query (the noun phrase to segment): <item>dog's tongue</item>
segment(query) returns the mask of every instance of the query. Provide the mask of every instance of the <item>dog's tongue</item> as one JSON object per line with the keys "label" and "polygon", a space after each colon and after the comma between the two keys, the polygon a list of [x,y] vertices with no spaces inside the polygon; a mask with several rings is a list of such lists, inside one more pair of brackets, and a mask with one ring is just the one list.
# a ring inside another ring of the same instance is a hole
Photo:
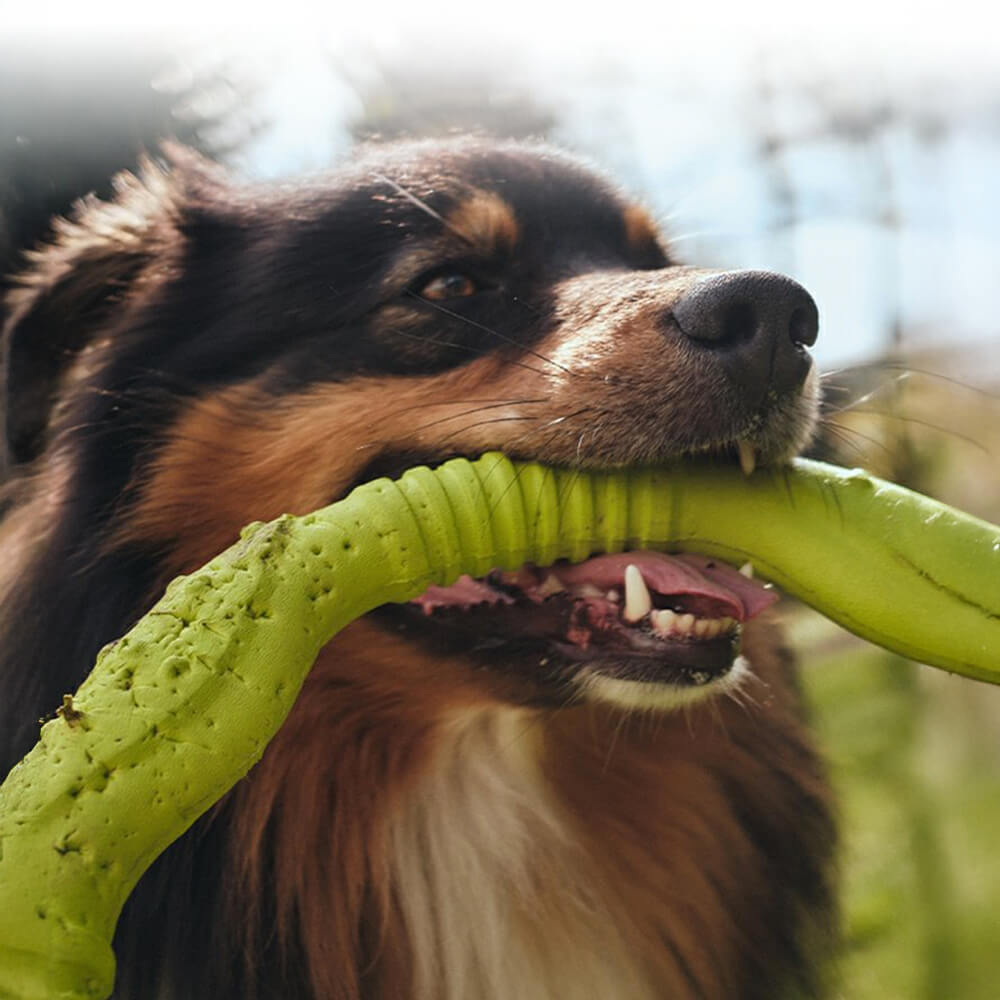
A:
{"label": "dog's tongue", "polygon": [[[559,563],[543,569],[528,565],[517,571],[500,574],[503,584],[517,586],[530,601],[541,602],[553,593],[564,588],[574,593],[597,593],[623,588],[626,568],[631,564],[638,568],[649,590],[664,596],[684,596],[708,599],[718,606],[712,614],[716,616],[727,615],[743,623],[779,599],[776,593],[724,563],[700,555],[688,554],[672,556],[650,551],[633,551],[625,553],[597,556],[577,564]],[[514,598],[489,583],[492,576],[482,581],[464,575],[450,587],[432,587],[414,601],[429,612],[438,607],[513,603]]]}
{"label": "dog's tongue", "polygon": [[753,617],[778,600],[778,594],[722,562],[696,554],[669,555],[650,551],[635,551],[623,553],[598,556],[577,564],[556,567],[557,576],[567,587],[589,583],[601,589],[621,586],[627,565],[633,564],[639,569],[649,589],[663,595],[690,595],[708,598],[728,606],[727,614],[741,622]]}

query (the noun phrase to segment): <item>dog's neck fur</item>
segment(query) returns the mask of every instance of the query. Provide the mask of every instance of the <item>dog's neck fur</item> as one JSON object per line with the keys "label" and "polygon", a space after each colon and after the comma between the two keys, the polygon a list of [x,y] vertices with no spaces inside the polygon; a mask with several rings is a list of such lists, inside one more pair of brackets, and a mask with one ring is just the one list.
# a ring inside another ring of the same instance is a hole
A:
{"label": "dog's neck fur", "polygon": [[[319,996],[344,1000],[456,1000],[515,997],[527,1000],[732,996],[748,1000],[817,995],[813,931],[823,932],[828,913],[830,824],[821,772],[804,741],[794,694],[771,684],[785,667],[765,654],[758,658],[750,708],[726,698],[688,712],[642,716],[594,706],[532,711],[463,696],[458,686],[430,674],[404,698],[386,679],[407,680],[403,660],[390,671],[391,644],[379,659],[377,631],[344,632],[353,656],[335,640],[313,670],[285,726],[213,824],[225,833],[214,865],[231,866],[233,893],[211,924],[239,937],[227,951],[248,955],[247,983],[260,982],[259,995]],[[151,895],[136,904],[153,935],[157,900]],[[197,975],[183,996],[209,996]],[[440,699],[438,683],[453,692],[448,704]]]}
{"label": "dog's neck fur", "polygon": [[392,878],[414,961],[414,1000],[467,1000],[474,997],[512,997],[535,1000],[557,997],[645,1000],[656,995],[635,956],[631,955],[602,899],[595,893],[595,875],[540,767],[542,727],[536,714],[505,708],[458,718],[440,745],[428,773],[411,790],[392,824],[390,842]]}

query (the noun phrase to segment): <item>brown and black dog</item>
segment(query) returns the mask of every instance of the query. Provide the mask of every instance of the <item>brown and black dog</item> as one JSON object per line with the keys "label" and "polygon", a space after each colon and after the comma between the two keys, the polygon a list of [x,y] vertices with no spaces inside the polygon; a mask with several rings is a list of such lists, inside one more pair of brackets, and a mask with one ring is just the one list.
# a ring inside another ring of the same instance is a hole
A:
{"label": "brown and black dog", "polygon": [[[7,480],[2,497],[0,769],[7,770],[37,739],[37,722],[83,679],[101,646],[124,632],[177,574],[191,571],[233,541],[245,522],[320,508],[374,475],[491,449],[559,465],[603,469],[712,453],[724,461],[779,463],[805,444],[815,423],[817,382],[808,351],[818,328],[814,301],[794,281],[766,272],[710,272],[676,264],[648,214],[585,166],[547,147],[468,139],[371,147],[333,176],[291,186],[239,185],[186,151],[173,150],[171,167],[120,177],[113,202],[85,201],[32,262],[9,299],[4,339]],[[126,907],[115,940],[122,1000],[358,1000],[772,1000],[821,994],[823,943],[833,935],[833,825],[823,770],[811,746],[791,665],[758,585],[705,559],[638,554],[469,579],[357,620],[323,650],[294,709],[257,768],[150,869]]]}

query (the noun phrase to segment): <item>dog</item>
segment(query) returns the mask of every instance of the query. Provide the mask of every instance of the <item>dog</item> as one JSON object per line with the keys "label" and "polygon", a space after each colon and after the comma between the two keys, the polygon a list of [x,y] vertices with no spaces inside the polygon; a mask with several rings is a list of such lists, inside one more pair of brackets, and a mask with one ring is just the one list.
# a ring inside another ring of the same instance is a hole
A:
{"label": "dog", "polygon": [[[3,336],[6,476],[2,497],[2,768],[7,769],[33,745],[40,718],[83,680],[101,646],[125,632],[176,575],[192,571],[235,540],[244,523],[320,508],[373,477],[488,450],[574,469],[613,469],[711,455],[723,463],[778,464],[807,445],[817,417],[816,304],[799,284],[766,271],[715,272],[678,263],[650,214],[590,166],[544,145],[464,138],[367,146],[334,174],[283,186],[242,183],[181,147],[117,180],[113,200],[86,199],[32,258],[9,297]],[[705,558],[596,554],[589,561],[468,578],[358,619],[322,650],[289,717],[253,771],[154,864],[129,900],[115,933],[120,1000],[362,1000],[759,1000],[822,995],[835,927],[835,821],[823,765],[812,744],[791,661],[762,586]]]}

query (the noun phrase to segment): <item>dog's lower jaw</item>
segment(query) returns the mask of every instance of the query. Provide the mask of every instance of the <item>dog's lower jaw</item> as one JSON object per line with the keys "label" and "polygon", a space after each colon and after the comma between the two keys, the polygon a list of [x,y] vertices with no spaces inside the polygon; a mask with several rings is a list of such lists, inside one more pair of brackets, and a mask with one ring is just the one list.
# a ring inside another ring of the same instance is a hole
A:
{"label": "dog's lower jaw", "polygon": [[728,671],[713,677],[698,678],[694,684],[683,686],[612,676],[597,669],[583,668],[573,681],[581,700],[642,712],[657,711],[670,711],[687,708],[711,698],[722,696],[738,697],[738,693],[751,674],[752,666],[744,656],[738,655]]}

